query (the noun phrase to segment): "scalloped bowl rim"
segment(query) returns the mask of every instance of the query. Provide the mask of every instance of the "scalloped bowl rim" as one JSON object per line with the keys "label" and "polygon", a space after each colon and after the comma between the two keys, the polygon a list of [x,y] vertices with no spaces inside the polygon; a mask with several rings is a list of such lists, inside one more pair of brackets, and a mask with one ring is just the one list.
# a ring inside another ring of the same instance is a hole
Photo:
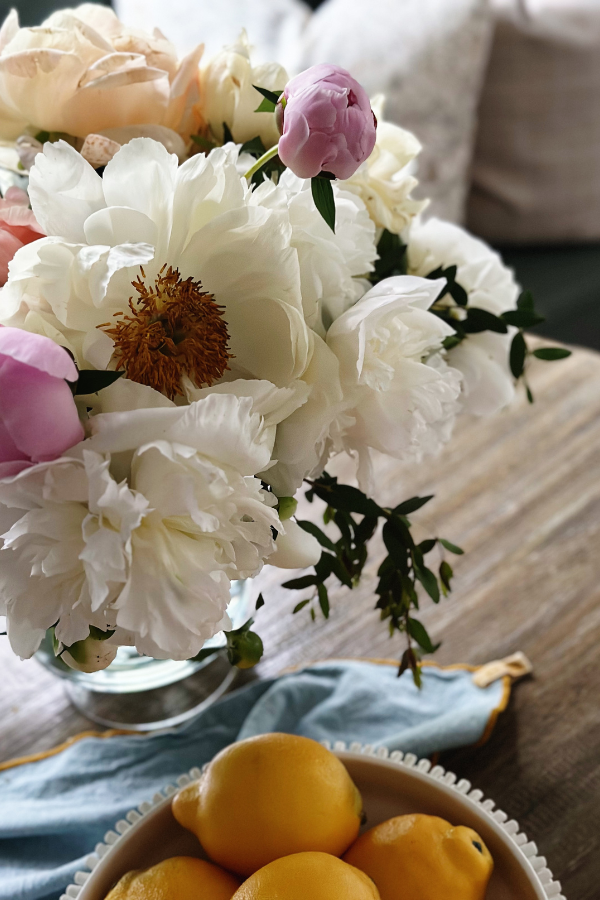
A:
{"label": "scalloped bowl rim", "polygon": [[[480,790],[472,788],[471,783],[465,779],[458,780],[457,776],[427,759],[419,759],[415,754],[398,751],[389,752],[385,747],[374,747],[356,742],[348,746],[343,742],[321,741],[323,745],[334,752],[343,762],[368,758],[371,762],[382,764],[386,767],[397,767],[410,772],[411,777],[428,783],[435,782],[438,790],[455,800],[457,796],[480,816],[484,816],[487,824],[518,861],[537,897],[541,900],[564,900],[559,882],[554,879],[544,857],[538,856],[537,845],[521,832],[517,822],[495,807],[494,801],[485,798]],[[93,883],[93,873],[120,842],[125,835],[131,835],[150,813],[154,813],[166,806],[178,789],[199,778],[209,763],[205,763],[201,768],[194,768],[179,777],[176,784],[170,784],[118,821],[114,827],[85,859],[86,869],[76,872],[73,883],[67,887],[59,900],[86,900],[84,886]]]}

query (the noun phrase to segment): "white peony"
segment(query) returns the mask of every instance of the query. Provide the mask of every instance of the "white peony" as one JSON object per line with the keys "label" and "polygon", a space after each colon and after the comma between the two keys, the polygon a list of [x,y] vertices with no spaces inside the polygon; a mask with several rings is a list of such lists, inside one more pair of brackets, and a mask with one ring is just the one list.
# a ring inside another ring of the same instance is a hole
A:
{"label": "white peony", "polygon": [[[482,241],[474,237],[458,226],[432,217],[425,223],[415,222],[411,229],[408,245],[408,267],[411,274],[426,276],[440,268],[457,266],[456,280],[467,292],[469,306],[480,308],[497,315],[516,307],[519,289],[511,270],[504,265],[499,255]],[[463,374],[463,391],[462,404],[465,410],[476,415],[492,415],[509,404],[514,397],[515,383],[509,365],[509,352],[514,329],[509,329],[507,335],[488,331],[470,335],[447,355],[449,363]],[[447,294],[443,302],[454,305],[452,300]]]}
{"label": "white peony", "polygon": [[147,510],[148,502],[123,484],[117,485],[108,471],[108,462],[96,453],[86,452],[81,459],[61,459],[26,470],[16,477],[0,481],[0,519],[5,530],[0,558],[0,609],[7,618],[9,638],[14,651],[25,659],[34,653],[48,628],[55,625],[57,639],[67,645],[88,637],[90,624],[104,630],[115,627],[115,615],[109,607],[126,581],[131,555],[131,534],[140,524]]}
{"label": "white peony", "polygon": [[372,101],[378,120],[376,143],[372,153],[351,178],[344,182],[345,189],[358,195],[365,204],[371,218],[378,228],[384,228],[395,234],[401,234],[416,215],[426,207],[428,202],[412,198],[411,194],[418,184],[418,180],[414,177],[414,161],[421,150],[421,145],[414,135],[392,123],[383,120],[383,98],[377,97]]}
{"label": "white peony", "polygon": [[328,326],[362,297],[370,285],[364,277],[371,271],[376,258],[375,229],[361,200],[335,183],[336,227],[335,234],[316,209],[311,193],[309,181],[297,178],[288,169],[275,186],[271,181],[264,182],[253,192],[252,202],[268,208],[288,210],[291,227],[291,245],[297,250],[304,315],[307,322],[314,331],[312,360],[301,379],[311,388],[307,401],[278,426],[274,452],[276,464],[264,475],[279,496],[295,494],[306,476],[316,476],[321,473],[332,450],[340,449],[338,437],[340,417],[343,409],[343,396],[339,376],[339,362],[324,340]]}
{"label": "white peony", "polygon": [[336,210],[336,225],[334,233],[316,208],[312,195],[310,181],[299,178],[286,169],[276,186],[272,181],[264,181],[253,193],[252,202],[270,208],[284,208],[288,210],[292,230],[291,243],[298,253],[304,316],[310,327],[323,337],[332,321],[357,302],[369,287],[366,277],[373,269],[377,254],[375,242],[375,228],[361,199],[345,189],[347,182],[334,183],[333,187]]}
{"label": "white peony", "polygon": [[278,142],[279,136],[274,114],[270,112],[255,113],[263,98],[253,85],[262,87],[273,92],[282,91],[289,79],[285,69],[276,62],[253,66],[250,57],[250,46],[245,31],[234,45],[224,48],[200,68],[200,98],[199,109],[201,117],[209,126],[216,139],[222,142],[224,138],[223,124],[226,123],[235,141],[242,143],[259,136],[267,150]]}
{"label": "white peony", "polygon": [[369,485],[372,449],[400,459],[418,459],[437,452],[450,436],[457,411],[461,377],[459,372],[447,366],[440,352],[444,338],[454,332],[441,319],[428,311],[445,282],[408,276],[387,278],[373,288],[352,308],[334,322],[327,335],[327,342],[338,358],[347,411],[356,421],[346,429],[344,440],[345,448],[359,457],[359,480],[365,487]]}
{"label": "white peony", "polygon": [[[89,624],[116,629],[114,643],[134,643],[140,652],[160,658],[188,658],[198,653],[204,641],[228,624],[226,615],[231,579],[253,577],[276,547],[272,531],[283,529],[272,507],[276,500],[264,491],[255,473],[269,464],[275,430],[253,409],[254,399],[216,392],[185,407],[140,408],[97,415],[92,419],[93,437],[72,451],[83,458],[64,459],[27,470],[27,478],[14,478],[0,483],[0,508],[14,519],[3,537],[0,593],[8,620],[12,646],[22,656],[32,655],[46,629],[57,622],[56,637],[67,645],[87,637]],[[263,388],[262,403],[272,411],[288,401],[286,390],[279,397]],[[128,478],[118,484],[110,470],[113,460]]]}
{"label": "white peony", "polygon": [[[123,363],[129,376],[141,381],[142,352],[153,317],[143,311],[139,293],[155,290],[170,268],[179,272],[181,283],[173,287],[174,302],[180,311],[188,290],[183,282],[191,278],[196,292],[207,292],[215,299],[210,303],[213,319],[189,333],[194,341],[221,341],[217,354],[220,365],[204,383],[210,383],[226,371],[228,377],[263,378],[281,387],[303,375],[312,355],[312,338],[303,315],[297,252],[290,246],[291,228],[287,211],[253,205],[248,187],[235,169],[236,148],[217,148],[207,157],[196,155],[181,166],[159,143],[141,138],[124,146],[107,166],[102,179],[67,143],[47,144],[30,173],[30,195],[33,208],[48,237],[27,246],[28,253],[14,255],[7,284],[0,299],[0,321],[48,333],[72,351],[80,367],[103,369],[119,360],[113,339],[101,325],[125,321],[130,312],[129,298],[135,297],[136,326],[135,341],[129,348],[128,364],[138,372],[139,378]],[[180,393],[179,363],[173,377],[163,379],[156,364],[172,365],[164,355],[156,351],[144,371],[153,388]],[[225,331],[217,332],[215,303],[221,309]],[[201,368],[205,357],[204,349],[196,351]]]}
{"label": "white peony", "polygon": [[76,8],[55,12],[37,28],[20,28],[17,12],[11,10],[0,31],[0,136],[14,140],[26,127],[35,131],[62,132],[82,138],[93,132],[138,124],[154,124],[189,133],[191,125],[184,121],[197,91],[198,67],[202,47],[197,48],[180,61],[173,45],[157,30],[151,35],[124,27],[110,9],[87,2]]}

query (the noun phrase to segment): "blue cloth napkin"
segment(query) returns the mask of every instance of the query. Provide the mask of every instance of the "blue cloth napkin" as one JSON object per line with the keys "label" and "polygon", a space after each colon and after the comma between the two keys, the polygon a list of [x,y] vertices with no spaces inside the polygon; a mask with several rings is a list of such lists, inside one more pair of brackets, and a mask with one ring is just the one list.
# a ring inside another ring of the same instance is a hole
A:
{"label": "blue cloth napkin", "polygon": [[494,711],[502,707],[506,688],[501,680],[484,689],[474,686],[470,670],[425,667],[422,691],[415,689],[408,671],[398,680],[396,667],[357,661],[321,663],[273,680],[258,681],[231,694],[176,731],[149,736],[121,736],[83,739],[53,757],[11,768],[0,774],[0,900],[57,900],[87,856],[118,819],[190,768],[202,765],[232,741],[271,731],[284,731],[323,740],[367,743],[427,756],[437,751],[477,743],[486,731]]}

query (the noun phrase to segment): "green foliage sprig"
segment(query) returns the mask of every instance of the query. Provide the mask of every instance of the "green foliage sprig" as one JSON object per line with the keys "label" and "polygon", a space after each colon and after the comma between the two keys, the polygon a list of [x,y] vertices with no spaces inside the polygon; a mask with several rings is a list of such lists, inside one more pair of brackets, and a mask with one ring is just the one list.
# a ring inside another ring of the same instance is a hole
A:
{"label": "green foliage sprig", "polygon": [[[523,380],[529,402],[533,402],[534,398],[526,379],[527,360],[532,357],[547,361],[563,359],[571,355],[571,351],[557,347],[547,347],[530,350],[523,331],[545,322],[545,318],[536,310],[532,293],[527,290],[520,293],[516,308],[497,315],[483,309],[469,305],[467,292],[457,280],[457,266],[439,267],[425,277],[434,280],[445,278],[446,284],[429,310],[442,319],[454,329],[455,333],[444,340],[443,345],[446,350],[456,347],[471,335],[488,331],[504,334],[508,333],[509,326],[518,328],[511,342],[508,361],[515,381]],[[379,258],[376,262],[374,272],[369,276],[373,286],[385,278],[408,273],[407,245],[403,243],[399,236],[384,230],[377,246]],[[454,303],[449,305],[446,299],[448,295]]]}
{"label": "green foliage sprig", "polygon": [[381,621],[387,621],[390,637],[396,631],[406,635],[407,645],[400,662],[399,674],[410,668],[417,686],[421,684],[420,653],[433,653],[437,649],[423,624],[411,612],[419,609],[418,583],[436,604],[451,590],[452,568],[444,558],[436,574],[425,562],[425,557],[438,544],[452,553],[463,554],[462,549],[444,539],[434,537],[415,544],[408,516],[430,501],[432,496],[411,498],[391,509],[380,506],[357,488],[340,483],[325,471],[318,479],[309,482],[310,488],[305,495],[311,503],[316,496],[327,504],[323,518],[325,524],[332,522],[338,527],[339,539],[333,540],[314,522],[298,521],[299,526],[315,537],[323,549],[321,556],[312,573],[285,582],[282,586],[290,590],[314,589],[312,595],[298,602],[292,612],[297,613],[309,605],[312,619],[316,618],[314,600],[326,619],[331,614],[327,580],[332,577],[351,590],[358,584],[368,557],[368,543],[383,519],[382,535],[387,554],[379,568],[375,609],[379,609]]}

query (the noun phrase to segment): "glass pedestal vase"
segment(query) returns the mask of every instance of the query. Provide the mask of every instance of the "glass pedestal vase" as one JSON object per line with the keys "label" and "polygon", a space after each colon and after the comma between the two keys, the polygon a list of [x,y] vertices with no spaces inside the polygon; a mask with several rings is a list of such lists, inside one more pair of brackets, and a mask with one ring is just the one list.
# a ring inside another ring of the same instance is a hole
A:
{"label": "glass pedestal vase", "polygon": [[[225,652],[226,640],[222,631],[206,642],[203,649],[214,649],[214,653],[200,661],[188,660],[184,661],[160,660],[140,655],[134,648],[120,647],[114,661],[104,670],[89,674],[72,669],[53,653],[51,637],[47,635],[36,655],[36,659],[54,674],[63,679],[70,699],[77,709],[88,718],[104,726],[133,731],[147,731],[173,727],[195,716],[222,696],[233,683],[238,670],[230,666]],[[239,628],[251,615],[251,592],[249,582],[240,581],[231,583],[231,600],[228,610],[234,629]]]}

